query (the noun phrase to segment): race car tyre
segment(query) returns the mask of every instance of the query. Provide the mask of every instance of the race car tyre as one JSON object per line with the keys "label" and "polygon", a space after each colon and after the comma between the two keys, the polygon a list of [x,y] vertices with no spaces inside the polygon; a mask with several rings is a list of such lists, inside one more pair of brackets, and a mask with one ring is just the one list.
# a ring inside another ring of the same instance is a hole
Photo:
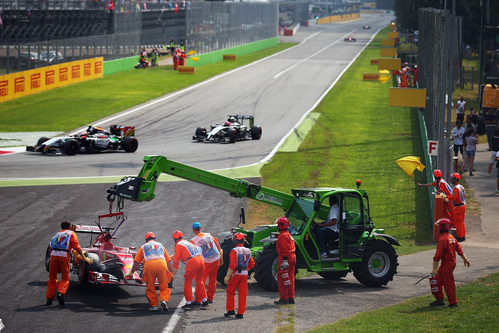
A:
{"label": "race car tyre", "polygon": [[74,155],[79,152],[80,148],[80,145],[78,141],[74,140],[69,140],[64,143],[64,148],[63,146],[64,152],[68,155]]}
{"label": "race car tyre", "polygon": [[47,247],[45,255],[45,267],[47,272],[49,272],[50,260],[51,249],[50,246],[47,246]]}
{"label": "race car tyre", "polygon": [[80,263],[78,269],[78,279],[79,283],[83,285],[87,285],[88,283],[88,279],[89,271],[99,271],[99,264],[100,264],[98,255],[94,253],[87,253],[86,256],[94,261],[93,262],[90,266],[85,261],[80,261]]}
{"label": "race car tyre", "polygon": [[134,152],[137,150],[138,146],[138,141],[136,138],[132,137],[126,137],[128,138],[123,138],[121,145],[126,152]]}
{"label": "race car tyre", "polygon": [[227,273],[228,267],[229,269],[230,257],[230,253],[234,246],[232,240],[230,239],[226,239],[222,244],[220,244],[221,248],[223,251],[223,265],[220,265],[217,274],[217,281],[222,284],[224,284],[224,279]]}
{"label": "race car tyre", "polygon": [[348,274],[348,271],[343,271],[333,272],[327,271],[329,272],[318,272],[318,275],[326,279],[327,280],[338,280],[344,277]]}
{"label": "race car tyre", "polygon": [[39,139],[37,143],[37,146],[41,145],[42,143],[49,140],[50,139],[46,137],[43,137],[39,138]]}
{"label": "race car tyre", "polygon": [[368,242],[365,248],[362,262],[353,264],[351,265],[354,275],[359,282],[367,286],[374,287],[378,287],[386,284],[394,278],[398,264],[397,255],[392,245],[382,240],[373,240]]}
{"label": "race car tyre", "polygon": [[201,142],[206,138],[207,134],[206,129],[201,127],[198,127],[195,132],[196,141]]}
{"label": "race car tyre", "polygon": [[267,291],[278,291],[277,278],[277,274],[278,256],[276,248],[274,243],[274,245],[266,247],[258,256],[255,263],[255,269],[254,267],[255,274],[254,276],[256,280],[258,285]]}
{"label": "race car tyre", "polygon": [[258,140],[260,139],[262,134],[262,130],[261,126],[253,126],[250,131],[251,133],[251,138],[254,140]]}
{"label": "race car tyre", "polygon": [[235,143],[236,142],[237,134],[235,129],[232,128],[227,131],[227,137],[229,138],[229,142],[231,143]]}

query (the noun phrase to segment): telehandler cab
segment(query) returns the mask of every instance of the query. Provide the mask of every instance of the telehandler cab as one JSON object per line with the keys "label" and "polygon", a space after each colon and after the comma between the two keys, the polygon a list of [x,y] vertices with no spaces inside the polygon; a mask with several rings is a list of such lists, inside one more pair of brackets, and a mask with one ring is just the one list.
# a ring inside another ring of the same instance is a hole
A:
{"label": "telehandler cab", "polygon": [[[296,242],[297,269],[306,269],[330,280],[342,278],[352,271],[358,281],[367,286],[378,286],[385,285],[392,280],[398,266],[397,255],[393,245],[400,246],[396,239],[384,233],[384,229],[377,229],[370,217],[368,196],[365,190],[360,189],[360,180],[357,180],[357,189],[329,188],[307,188],[295,189],[289,194],[268,188],[240,179],[234,179],[172,161],[163,156],[144,156],[144,166],[137,177],[124,177],[119,183],[108,189],[108,200],[112,200],[116,196],[121,199],[125,198],[134,201],[149,201],[155,198],[154,191],[159,175],[165,173],[227,191],[232,197],[245,197],[281,207],[290,223],[290,231]],[[233,245],[230,236],[237,231],[246,234],[247,247],[251,249],[252,255],[255,259],[254,276],[258,284],[266,290],[277,290],[277,266],[278,258],[275,243],[278,232],[276,224],[258,226],[250,231],[235,226],[231,231],[221,235],[225,240],[220,244],[224,251],[224,264],[219,269],[217,279],[222,282],[228,268],[228,256]],[[340,210],[338,221],[339,237],[337,241],[326,244],[328,251],[328,258],[321,258],[314,229],[316,224],[324,222],[329,214],[329,199],[332,195],[337,197]],[[244,209],[240,217],[244,224]]]}

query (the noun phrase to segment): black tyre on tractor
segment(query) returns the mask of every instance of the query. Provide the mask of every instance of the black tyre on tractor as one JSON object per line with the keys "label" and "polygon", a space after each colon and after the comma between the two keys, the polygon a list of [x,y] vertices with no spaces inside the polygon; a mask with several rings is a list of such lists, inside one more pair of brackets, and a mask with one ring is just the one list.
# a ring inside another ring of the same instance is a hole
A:
{"label": "black tyre on tractor", "polygon": [[258,256],[255,263],[255,269],[254,267],[255,274],[254,276],[258,284],[262,288],[267,291],[278,291],[277,278],[277,274],[278,256],[276,248],[274,243],[274,245],[266,247]]}
{"label": "black tyre on tractor", "polygon": [[219,268],[217,274],[217,281],[222,284],[224,284],[224,279],[227,273],[229,267],[230,261],[230,253],[233,247],[234,247],[233,243],[231,239],[226,239],[222,244],[220,244],[221,248],[223,251],[223,263]]}
{"label": "black tyre on tractor", "polygon": [[50,258],[51,250],[50,246],[47,246],[47,247],[45,255],[45,267],[47,272],[49,272]]}
{"label": "black tyre on tractor", "polygon": [[136,138],[132,137],[126,137],[122,139],[121,145],[126,152],[134,152],[137,150],[138,146],[138,141]]}
{"label": "black tyre on tractor", "polygon": [[37,147],[38,146],[45,142],[49,140],[49,138],[47,137],[43,137],[39,138],[39,139],[37,143]]}
{"label": "black tyre on tractor", "polygon": [[80,150],[80,144],[78,141],[71,139],[69,140],[67,140],[64,144],[64,152],[68,155],[73,155],[77,154]]}
{"label": "black tyre on tractor", "polygon": [[382,240],[373,240],[368,242],[365,248],[362,262],[354,264],[351,267],[356,278],[359,282],[367,286],[374,287],[385,285],[392,280],[396,272],[398,264],[397,255],[393,247],[388,243]]}
{"label": "black tyre on tractor", "polygon": [[337,271],[339,272],[333,271],[326,271],[324,272],[318,272],[318,275],[328,280],[338,280],[344,277],[348,274],[348,271]]}
{"label": "black tyre on tractor", "polygon": [[262,134],[262,130],[261,126],[253,126],[250,131],[251,135],[251,138],[254,140],[258,140],[260,139]]}

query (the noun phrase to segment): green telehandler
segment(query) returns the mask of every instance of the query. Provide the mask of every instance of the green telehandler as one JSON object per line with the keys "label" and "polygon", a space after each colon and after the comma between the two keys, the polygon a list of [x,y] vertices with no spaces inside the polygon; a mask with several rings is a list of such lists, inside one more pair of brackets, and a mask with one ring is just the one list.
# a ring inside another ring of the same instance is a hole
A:
{"label": "green telehandler", "polygon": [[[149,201],[155,198],[154,190],[159,176],[164,173],[210,186],[226,191],[233,197],[248,198],[281,207],[290,222],[290,231],[296,242],[297,269],[306,269],[311,272],[315,272],[324,278],[332,280],[344,277],[351,271],[359,282],[367,286],[375,287],[385,285],[394,278],[398,264],[397,255],[393,245],[400,246],[396,239],[384,233],[384,229],[377,229],[370,217],[368,196],[365,190],[360,189],[360,180],[357,180],[357,189],[329,188],[307,188],[293,189],[290,194],[264,187],[242,179],[235,179],[227,177],[170,160],[163,156],[145,156],[143,166],[137,177],[126,176],[119,183],[108,189],[108,200],[112,200],[117,196],[120,200],[127,199],[134,201]],[[233,245],[230,236],[237,231],[246,234],[247,246],[251,251],[256,263],[253,272],[258,285],[269,291],[277,290],[277,267],[278,257],[275,244],[278,232],[276,224],[259,226],[249,231],[237,226],[220,236],[221,246],[224,251],[224,264],[219,269],[217,278],[221,284],[228,268],[228,256]],[[339,237],[337,241],[326,243],[329,257],[321,259],[316,236],[314,231],[316,224],[326,221],[329,211],[329,199],[332,195],[337,197],[340,211],[338,222]],[[240,217],[244,224],[244,209]]]}

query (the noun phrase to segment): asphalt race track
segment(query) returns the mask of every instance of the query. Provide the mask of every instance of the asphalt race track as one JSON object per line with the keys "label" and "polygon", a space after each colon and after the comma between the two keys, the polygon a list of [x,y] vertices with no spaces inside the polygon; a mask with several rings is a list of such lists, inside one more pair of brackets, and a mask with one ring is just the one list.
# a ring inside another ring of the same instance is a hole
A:
{"label": "asphalt race track", "polygon": [[[22,153],[0,156],[0,174],[2,179],[20,178],[134,175],[138,173],[144,155],[157,154],[207,170],[245,165],[257,162],[267,156],[328,88],[379,28],[386,27],[390,17],[368,16],[362,20],[300,29],[296,36],[287,40],[305,41],[296,47],[178,94],[165,97],[136,111],[126,110],[120,118],[98,122],[103,127],[114,123],[135,125],[140,147],[136,153],[117,153],[68,156],[48,156],[32,153]],[[168,326],[173,314],[149,314],[143,288],[131,286],[109,288],[80,286],[73,277],[64,308],[56,306],[44,307],[47,276],[43,263],[46,245],[65,218],[79,224],[92,224],[97,215],[107,213],[106,190],[108,184],[0,188],[1,271],[2,291],[0,301],[0,318],[5,326],[2,332],[93,332],[97,331],[120,332],[202,331],[207,327],[223,332],[234,330],[234,326],[224,320],[224,288],[220,288],[214,303],[209,309],[183,314],[177,326]],[[190,226],[193,221],[200,221],[208,232],[215,234],[228,230],[236,224],[240,207],[247,205],[245,200],[230,198],[226,193],[190,182],[158,183],[155,200],[147,203],[126,203],[127,221],[117,234],[116,245],[141,246],[146,231],[153,231],[172,255],[173,249],[171,234],[175,229],[181,229],[191,238]],[[339,283],[316,278],[301,282],[296,287],[305,290],[296,295],[310,302],[302,316],[309,317],[318,314],[317,324],[331,320],[322,304],[333,296],[343,295],[345,302],[341,311],[346,316],[361,310],[349,303],[353,298],[355,304],[363,303],[366,294],[370,304],[378,302],[375,296],[385,293],[389,288],[366,289],[350,278]],[[190,140],[196,128],[225,120],[228,114],[252,114],[263,130],[262,140],[229,144],[212,144],[196,143]],[[277,310],[272,303],[277,294],[264,292],[252,283],[246,319],[237,323],[240,332],[269,332],[279,325]],[[169,305],[172,310],[183,300],[183,278],[179,271]],[[357,43],[345,43],[342,38],[351,34],[357,39]],[[295,328],[301,331],[316,325],[308,322]],[[362,30],[364,23],[371,25],[372,30]],[[89,240],[79,237],[82,247]],[[396,295],[399,290],[391,290],[388,295]]]}

